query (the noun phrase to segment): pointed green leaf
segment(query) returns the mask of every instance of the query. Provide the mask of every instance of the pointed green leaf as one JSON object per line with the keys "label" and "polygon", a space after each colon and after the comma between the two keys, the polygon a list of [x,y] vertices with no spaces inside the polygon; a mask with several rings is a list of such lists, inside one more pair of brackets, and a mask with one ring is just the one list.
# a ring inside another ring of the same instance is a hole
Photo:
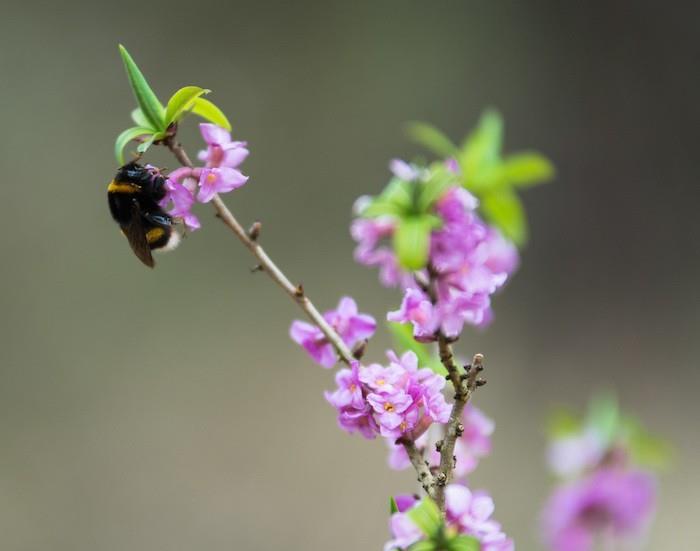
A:
{"label": "pointed green leaf", "polygon": [[409,551],[440,551],[435,543],[431,541],[420,541],[415,543],[409,547]]}
{"label": "pointed green leaf", "polygon": [[131,117],[137,126],[145,128],[151,128],[154,132],[158,129],[151,127],[150,122],[146,118],[140,108],[135,108],[131,113]]}
{"label": "pointed green leaf", "polygon": [[230,123],[224,114],[216,105],[202,97],[198,97],[193,102],[191,108],[191,112],[218,126],[222,127],[230,132],[232,128]]}
{"label": "pointed green leaf", "polygon": [[456,155],[458,150],[455,144],[442,132],[430,124],[419,122],[412,122],[407,125],[407,131],[410,138],[417,143],[441,157],[452,157]]}
{"label": "pointed green leaf", "polygon": [[398,506],[396,502],[394,496],[390,497],[390,514],[394,514],[398,512],[399,512]]}
{"label": "pointed green leaf", "polygon": [[418,208],[419,212],[426,212],[430,210],[434,204],[442,197],[449,187],[457,185],[456,175],[447,170],[443,163],[432,165],[429,177],[423,184],[418,184],[421,186],[418,201]]}
{"label": "pointed green leaf", "polygon": [[472,536],[464,535],[460,535],[451,540],[448,545],[449,551],[480,551],[481,547],[479,540]]}
{"label": "pointed green leaf", "polygon": [[153,134],[153,130],[149,128],[139,127],[133,127],[123,131],[117,138],[115,142],[115,155],[118,162],[121,165],[125,164],[123,150],[130,141],[140,136],[149,135]]}
{"label": "pointed green leaf", "polygon": [[458,159],[464,175],[467,180],[478,177],[479,172],[499,161],[502,146],[503,122],[499,112],[492,110],[487,110],[481,117],[477,128],[468,136],[463,145]]}
{"label": "pointed green leaf", "polygon": [[167,104],[165,116],[165,123],[166,127],[175,122],[178,122],[187,111],[192,108],[195,99],[210,92],[210,90],[195,86],[186,86],[181,88],[172,95]]}
{"label": "pointed green leaf", "polygon": [[164,137],[164,133],[158,133],[150,136],[149,140],[146,140],[139,144],[137,148],[137,152],[141,154],[145,153],[157,139],[161,139]]}
{"label": "pointed green leaf", "polygon": [[120,53],[124,63],[128,78],[138,104],[145,117],[153,128],[160,130],[165,130],[164,120],[165,110],[138,67],[126,49],[120,43],[119,47]]}
{"label": "pointed green leaf", "polygon": [[408,270],[418,270],[425,267],[428,259],[430,240],[430,234],[434,221],[425,216],[411,216],[400,219],[394,233],[393,238],[394,250],[402,267]]}
{"label": "pointed green leaf", "polygon": [[541,183],[547,182],[553,178],[555,172],[554,167],[550,161],[542,155],[534,152],[528,153],[515,154],[507,157],[503,164],[504,179],[509,184],[521,187],[527,187]]}
{"label": "pointed green leaf", "polygon": [[380,196],[370,202],[361,212],[361,216],[367,218],[374,218],[384,216],[400,217],[403,211],[397,204],[384,200]]}
{"label": "pointed green leaf", "polygon": [[431,537],[438,533],[442,525],[442,516],[436,504],[431,498],[426,496],[420,503],[416,505],[407,512],[409,518],[426,536]]}
{"label": "pointed green leaf", "polygon": [[396,346],[399,350],[406,351],[413,351],[418,358],[419,366],[423,367],[427,367],[442,376],[446,375],[447,371],[437,357],[432,354],[427,346],[416,341],[413,336],[412,326],[409,324],[402,324],[389,321],[388,326],[391,332]]}
{"label": "pointed green leaf", "polygon": [[507,189],[506,190],[489,192],[481,197],[481,208],[489,220],[501,230],[503,234],[515,243],[516,245],[521,246],[526,242],[528,233],[524,210],[520,201],[516,194]]}

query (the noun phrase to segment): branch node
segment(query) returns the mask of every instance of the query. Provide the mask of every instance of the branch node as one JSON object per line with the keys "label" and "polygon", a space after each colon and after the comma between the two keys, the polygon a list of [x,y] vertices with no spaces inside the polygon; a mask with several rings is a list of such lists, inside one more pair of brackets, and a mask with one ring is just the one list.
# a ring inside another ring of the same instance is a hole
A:
{"label": "branch node", "polygon": [[476,386],[479,387],[483,386],[487,384],[487,380],[485,379],[477,379],[476,382]]}
{"label": "branch node", "polygon": [[264,267],[260,264],[258,264],[256,265],[250,269],[251,273],[261,272],[264,271]]}
{"label": "branch node", "polygon": [[438,440],[435,444],[435,448],[437,452],[441,452],[444,442],[443,440]]}
{"label": "branch node", "polygon": [[357,360],[361,360],[365,353],[367,348],[368,343],[368,339],[364,339],[364,340],[358,343],[353,347],[352,352],[353,357]]}
{"label": "branch node", "polygon": [[252,224],[248,230],[248,237],[253,241],[257,241],[258,237],[259,237],[262,226],[261,222],[257,221]]}
{"label": "branch node", "polygon": [[465,428],[463,424],[462,423],[458,423],[455,429],[456,436],[459,437],[463,435]]}
{"label": "branch node", "polygon": [[304,297],[304,291],[303,286],[302,284],[298,284],[295,290],[295,296],[298,298],[300,298]]}
{"label": "branch node", "polygon": [[436,478],[436,484],[439,486],[445,486],[447,482],[447,475],[443,472],[439,472]]}

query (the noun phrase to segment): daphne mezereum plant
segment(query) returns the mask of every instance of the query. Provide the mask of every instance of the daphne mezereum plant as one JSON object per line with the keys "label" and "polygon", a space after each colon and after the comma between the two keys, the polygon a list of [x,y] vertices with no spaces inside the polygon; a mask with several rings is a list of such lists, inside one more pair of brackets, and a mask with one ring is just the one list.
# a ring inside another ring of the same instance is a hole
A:
{"label": "daphne mezereum plant", "polygon": [[[231,125],[221,110],[203,97],[210,91],[196,86],[183,87],[163,106],[126,50],[119,47],[138,105],[131,115],[137,125],[118,135],[115,154],[120,165],[125,163],[125,149],[134,140],[139,160],[153,146],[166,146],[183,166],[168,174],[160,207],[189,232],[202,226],[191,208],[197,203],[212,203],[218,217],[256,258],[257,270],[266,273],[304,312],[308,321],[293,321],[289,335],[322,367],[331,369],[340,363],[335,388],[324,397],[336,411],[339,428],[371,439],[378,437],[385,439],[391,469],[414,469],[423,495],[407,494],[390,498],[390,538],[384,550],[510,551],[515,545],[492,516],[495,504],[487,492],[471,490],[464,479],[490,451],[493,421],[469,402],[477,388],[483,385],[483,356],[475,353],[469,363],[460,362],[453,348],[466,326],[483,327],[492,321],[491,297],[504,286],[519,264],[518,248],[527,240],[527,225],[517,191],[552,178],[555,170],[545,157],[535,152],[502,155],[502,118],[494,111],[485,112],[475,130],[458,146],[432,126],[416,123],[410,126],[411,136],[441,158],[428,164],[392,160],[389,184],[375,197],[360,197],[355,204],[351,233],[356,242],[355,261],[378,268],[381,284],[400,289],[403,299],[385,316],[398,348],[387,352],[385,362],[363,362],[368,343],[377,327],[374,317],[360,312],[353,298],[343,296],[335,309],[320,314],[301,285],[293,284],[259,244],[261,225],[257,221],[246,231],[219,196],[247,184],[239,167],[249,154],[246,142],[231,140]],[[552,467],[568,481],[553,494],[543,514],[543,531],[547,545],[555,551],[587,551],[601,536],[619,538],[639,535],[649,519],[655,500],[653,476],[631,467],[632,447],[654,441],[634,422],[622,419],[609,402],[584,421],[560,423],[550,456]],[[195,166],[177,138],[178,126],[189,113],[207,120],[199,125],[206,148],[199,153],[200,166]]]}

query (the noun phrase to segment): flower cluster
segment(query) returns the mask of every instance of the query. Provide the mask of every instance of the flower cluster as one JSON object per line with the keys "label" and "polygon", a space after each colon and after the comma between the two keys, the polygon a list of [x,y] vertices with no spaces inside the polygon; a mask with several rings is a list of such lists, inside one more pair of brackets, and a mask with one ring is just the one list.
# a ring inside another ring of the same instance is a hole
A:
{"label": "flower cluster", "polygon": [[379,434],[394,441],[404,436],[416,439],[427,430],[432,423],[447,423],[450,411],[442,393],[446,381],[428,368],[419,368],[417,356],[411,350],[399,357],[390,350],[387,354],[389,361],[388,367],[377,364],[362,366],[357,362],[349,369],[341,369],[336,376],[337,389],[326,394],[326,399],[338,412],[338,422],[340,427],[350,433],[358,432],[368,439]]}
{"label": "flower cluster", "polygon": [[[437,333],[441,332],[448,337],[457,337],[465,324],[484,326],[492,320],[491,295],[501,287],[515,270],[519,261],[516,248],[495,229],[482,221],[476,213],[478,202],[474,196],[458,185],[450,185],[445,188],[434,203],[430,214],[440,220],[430,234],[427,268],[420,274],[425,282],[430,275],[435,281],[432,296],[417,284],[413,276],[402,269],[394,250],[386,241],[394,236],[397,222],[392,216],[359,217],[352,224],[351,233],[356,242],[355,259],[363,265],[379,267],[381,282],[388,286],[398,286],[404,288],[404,296],[399,310],[389,313],[388,320],[413,324],[415,338],[424,342],[434,340]],[[397,179],[411,177],[414,186],[422,186],[423,172],[402,163],[391,165]],[[369,200],[362,198],[356,206],[356,212],[362,216]]]}
{"label": "flower cluster", "polygon": [[207,145],[207,149],[200,152],[198,158],[206,164],[202,167],[182,167],[171,172],[165,185],[167,193],[161,204],[171,216],[181,219],[188,230],[196,230],[202,226],[191,210],[195,202],[204,203],[210,202],[216,194],[229,192],[242,186],[247,182],[248,177],[243,175],[238,168],[247,157],[249,153],[246,142],[233,141],[228,131],[213,124],[203,123],[199,127],[203,138]]}
{"label": "flower cluster", "polygon": [[628,418],[621,417],[613,399],[594,399],[586,419],[572,430],[556,436],[548,449],[548,461],[552,472],[563,481],[553,492],[544,507],[542,520],[543,539],[552,551],[590,551],[599,537],[613,545],[620,541],[635,541],[643,535],[653,515],[656,501],[656,478],[652,473],[635,465],[633,450],[637,440],[642,439],[647,450],[654,441],[649,435],[640,433],[640,426]]}
{"label": "flower cluster", "polygon": [[[454,473],[455,477],[461,478],[474,471],[480,460],[491,452],[491,436],[495,427],[494,422],[479,409],[468,403],[461,418],[464,431],[461,437],[456,440],[454,451],[455,462]],[[416,447],[429,451],[428,458],[429,463],[432,468],[437,468],[440,463],[440,455],[433,444],[443,436],[433,432],[432,428],[416,440]],[[388,461],[390,467],[397,470],[402,470],[412,466],[404,447],[390,441],[390,451]]]}
{"label": "flower cluster", "polygon": [[[486,492],[480,491],[473,492],[463,485],[457,484],[451,484],[445,489],[446,532],[472,536],[479,541],[481,551],[514,551],[514,543],[502,530],[500,524],[491,518],[495,508],[493,500]],[[405,549],[419,541],[425,539],[425,534],[411,519],[410,512],[412,508],[417,506],[417,500],[411,496],[399,496],[395,500],[398,510],[390,519],[390,528],[393,538],[385,544],[384,551],[391,551],[397,549]]]}

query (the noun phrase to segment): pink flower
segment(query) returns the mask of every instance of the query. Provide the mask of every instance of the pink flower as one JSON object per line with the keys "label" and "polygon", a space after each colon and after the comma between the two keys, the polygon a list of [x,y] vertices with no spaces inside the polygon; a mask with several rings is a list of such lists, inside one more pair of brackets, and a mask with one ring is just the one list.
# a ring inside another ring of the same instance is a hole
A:
{"label": "pink flower", "polygon": [[[367,396],[367,400],[374,410],[376,415],[377,421],[384,436],[392,436],[397,428],[405,428],[400,426],[406,422],[406,416],[402,415],[409,407],[413,402],[412,398],[402,390],[395,390],[394,392],[386,394],[371,393]],[[406,430],[401,430],[402,434]]]}
{"label": "pink flower", "polygon": [[244,185],[248,181],[248,177],[243,175],[240,171],[227,167],[219,168],[207,168],[201,169],[199,181],[199,191],[197,195],[197,200],[202,203],[208,203],[216,194],[227,193]]}
{"label": "pink flower", "polygon": [[183,221],[188,230],[193,231],[201,227],[200,220],[190,211],[195,202],[194,191],[198,182],[192,176],[193,170],[187,167],[175,170],[171,173],[165,183],[166,195],[164,199],[160,202],[160,206],[165,209],[168,214]]}
{"label": "pink flower", "polygon": [[389,164],[390,171],[398,178],[402,180],[409,181],[415,180],[419,177],[420,173],[418,168],[400,159],[392,159]]}
{"label": "pink flower", "polygon": [[402,369],[396,366],[391,366],[386,368],[378,364],[372,364],[362,369],[359,378],[371,391],[382,394],[390,393],[394,391],[397,385],[402,383],[404,373]]}
{"label": "pink flower", "polygon": [[220,168],[225,167],[232,168],[236,168],[249,156],[249,151],[246,147],[248,143],[239,141],[232,141],[229,132],[224,129],[213,124],[205,123],[200,123],[200,131],[204,140],[207,144],[207,150],[200,151],[198,158],[202,161],[206,161],[206,168]]}
{"label": "pink flower", "polygon": [[438,326],[438,320],[433,308],[433,304],[425,294],[419,290],[414,288],[407,288],[399,310],[387,313],[387,321],[402,323],[412,323],[414,330],[414,337],[421,342],[427,342],[435,340],[435,336]]}
{"label": "pink flower", "polygon": [[400,512],[392,514],[390,521],[390,528],[393,538],[385,544],[383,551],[387,551],[407,549],[413,544],[420,540],[424,537],[420,529],[412,522],[407,514]]}
{"label": "pink flower", "polygon": [[[343,297],[340,301],[336,310],[329,311],[324,314],[324,318],[336,331],[341,337],[347,346],[351,348],[356,344],[372,336],[376,327],[376,322],[371,316],[358,313],[355,301],[349,297]],[[336,361],[336,354],[334,349],[320,329],[306,322],[295,320],[290,327],[290,337],[305,349],[316,362],[327,368],[332,368]]]}
{"label": "pink flower", "polygon": [[513,542],[502,532],[500,524],[490,518],[495,509],[494,503],[491,497],[483,491],[477,492],[471,492],[467,487],[457,484],[450,484],[445,491],[446,514],[448,522],[456,525],[460,533],[475,536],[481,543],[481,551],[511,551],[515,548]]}
{"label": "pink flower", "polygon": [[543,535],[548,547],[554,551],[588,551],[592,549],[597,536],[611,537],[617,540],[633,539],[642,535],[654,511],[656,498],[656,481],[650,474],[641,471],[616,468],[603,468],[581,479],[563,486],[556,490],[545,505],[542,520]]}
{"label": "pink flower", "polygon": [[325,397],[330,404],[341,410],[347,407],[351,407],[357,410],[362,410],[365,406],[365,401],[362,390],[362,384],[358,376],[359,368],[359,362],[354,362],[351,369],[343,369],[337,372],[335,380],[338,387],[336,391],[332,393],[325,393]]}

